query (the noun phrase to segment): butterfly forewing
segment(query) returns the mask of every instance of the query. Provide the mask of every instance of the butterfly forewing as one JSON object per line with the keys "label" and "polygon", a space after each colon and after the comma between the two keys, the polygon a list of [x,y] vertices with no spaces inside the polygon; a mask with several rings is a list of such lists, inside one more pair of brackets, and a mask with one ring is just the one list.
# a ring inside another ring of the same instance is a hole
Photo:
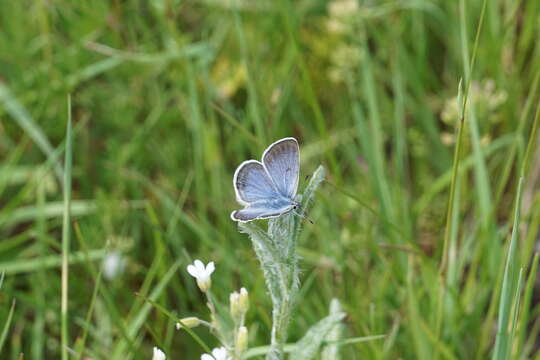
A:
{"label": "butterfly forewing", "polygon": [[234,178],[234,185],[238,202],[247,204],[264,200],[270,200],[276,197],[277,194],[274,186],[263,166],[259,161],[251,160],[241,164],[236,171]]}
{"label": "butterfly forewing", "polygon": [[269,175],[276,187],[278,192],[289,199],[293,199],[297,192],[299,173],[299,146],[297,140],[293,138],[284,138],[269,146],[263,154],[262,161]]}

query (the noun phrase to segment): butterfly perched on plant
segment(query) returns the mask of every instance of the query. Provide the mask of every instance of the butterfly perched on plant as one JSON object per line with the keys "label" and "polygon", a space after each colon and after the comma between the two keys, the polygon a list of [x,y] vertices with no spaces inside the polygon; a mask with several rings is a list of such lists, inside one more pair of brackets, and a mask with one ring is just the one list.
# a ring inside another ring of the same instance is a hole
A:
{"label": "butterfly perched on plant", "polygon": [[236,210],[231,213],[232,220],[242,222],[277,217],[292,210],[296,210],[299,205],[295,200],[298,186],[300,165],[298,140],[288,136],[273,143],[263,152],[261,161],[253,160],[245,161],[239,165],[235,172],[233,181],[237,202],[245,207],[240,210]]}

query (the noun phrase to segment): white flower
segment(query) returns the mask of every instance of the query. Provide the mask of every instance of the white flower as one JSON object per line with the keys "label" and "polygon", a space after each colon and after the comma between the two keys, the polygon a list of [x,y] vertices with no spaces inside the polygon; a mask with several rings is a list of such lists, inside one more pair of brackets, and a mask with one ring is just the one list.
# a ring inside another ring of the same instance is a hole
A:
{"label": "white flower", "polygon": [[189,274],[195,278],[199,287],[201,291],[206,292],[210,288],[211,284],[211,280],[210,275],[214,272],[215,268],[214,262],[210,262],[205,266],[202,261],[196,259],[194,263],[187,266],[187,270]]}
{"label": "white flower", "polygon": [[212,351],[211,355],[209,354],[205,354],[201,355],[201,360],[229,360],[231,359],[226,350],[224,346],[219,348],[214,348]]}
{"label": "white flower", "polygon": [[153,355],[152,360],[166,360],[166,356],[163,351],[156,347],[154,347],[153,350]]}

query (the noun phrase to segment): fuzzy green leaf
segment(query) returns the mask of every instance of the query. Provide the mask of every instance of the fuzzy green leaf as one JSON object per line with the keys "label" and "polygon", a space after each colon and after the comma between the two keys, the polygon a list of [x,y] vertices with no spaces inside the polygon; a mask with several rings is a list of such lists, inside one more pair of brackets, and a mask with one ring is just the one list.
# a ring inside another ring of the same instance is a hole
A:
{"label": "fuzzy green leaf", "polygon": [[321,320],[316,324],[312,326],[301,340],[297,342],[295,349],[290,356],[290,360],[309,360],[314,358],[317,354],[321,346],[330,332],[334,329],[334,327],[340,323],[345,316],[344,312],[337,312],[329,315]]}
{"label": "fuzzy green leaf", "polygon": [[300,214],[305,214],[307,209],[314,197],[316,191],[321,184],[325,178],[325,169],[321,164],[315,171],[312,176],[308,185],[304,191],[301,200],[301,205]]}
{"label": "fuzzy green leaf", "polygon": [[[322,360],[339,360],[340,358],[338,341],[341,340],[343,328],[343,324],[341,322],[337,322],[331,329],[326,336],[324,340],[329,344],[324,346],[321,357]],[[342,308],[340,303],[338,299],[334,298],[330,304],[330,315],[338,314],[342,313]]]}
{"label": "fuzzy green leaf", "polygon": [[281,278],[279,266],[279,255],[270,237],[258,226],[252,223],[239,223],[239,228],[242,233],[247,233],[251,240],[254,250],[262,268],[265,281],[272,300],[273,304],[279,303],[282,295],[281,285]]}

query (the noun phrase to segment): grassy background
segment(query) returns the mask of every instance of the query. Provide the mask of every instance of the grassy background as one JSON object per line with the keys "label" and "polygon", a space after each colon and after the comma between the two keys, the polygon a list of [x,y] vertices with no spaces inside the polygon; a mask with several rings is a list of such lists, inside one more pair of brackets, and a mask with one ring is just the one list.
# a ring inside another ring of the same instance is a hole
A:
{"label": "grassy background", "polygon": [[[225,304],[230,292],[244,286],[249,290],[252,306],[248,315],[252,347],[268,343],[271,307],[261,273],[246,235],[239,234],[228,213],[236,208],[231,180],[235,167],[244,159],[257,158],[268,144],[284,136],[297,136],[302,146],[302,178],[322,163],[328,170],[328,182],[321,188],[300,242],[304,283],[289,337],[293,342],[326,313],[332,296],[340,299],[347,313],[346,336],[387,335],[385,339],[343,347],[344,359],[486,359],[492,354],[497,328],[499,300],[520,172],[525,175],[520,231],[509,277],[513,299],[519,268],[524,267],[520,313],[504,310],[516,323],[512,359],[540,358],[536,342],[540,325],[534,293],[534,273],[529,271],[540,224],[540,151],[531,133],[540,93],[539,1],[487,1],[473,65],[471,61],[484,1],[405,0],[361,1],[276,0],[32,1],[1,1],[0,30],[0,270],[6,273],[0,292],[0,327],[6,326],[1,359],[55,359],[60,358],[61,320],[62,176],[69,93],[72,98],[73,135],[71,264],[69,268],[69,348],[89,359],[151,359],[151,346],[160,345],[172,359],[197,359],[203,350],[184,332],[175,331],[172,321],[135,295],[153,296],[160,305],[180,316],[207,315],[202,296],[184,268],[194,258],[217,262],[212,289]],[[452,173],[460,113],[457,97],[460,79],[468,98],[458,171]],[[124,254],[125,271],[112,280],[102,279],[101,260],[113,250]],[[204,329],[194,329],[210,347],[217,343]],[[452,213],[447,217],[451,185],[455,183]],[[447,261],[440,272],[445,240]]]}

